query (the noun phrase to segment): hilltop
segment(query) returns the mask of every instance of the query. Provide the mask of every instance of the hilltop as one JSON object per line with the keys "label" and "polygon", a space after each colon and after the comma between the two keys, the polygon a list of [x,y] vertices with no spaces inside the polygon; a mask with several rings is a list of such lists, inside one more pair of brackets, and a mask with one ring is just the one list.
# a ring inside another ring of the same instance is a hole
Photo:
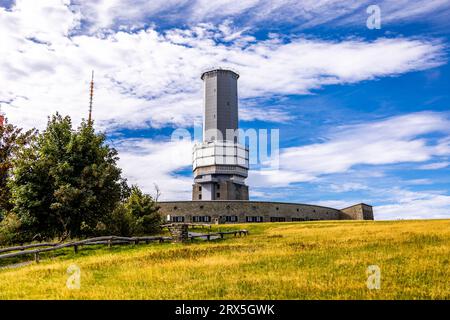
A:
{"label": "hilltop", "polygon": [[[450,271],[448,267],[450,254],[450,220],[416,220],[412,221],[334,221],[287,223],[274,223],[213,226],[220,229],[245,228],[251,232],[248,237],[232,238],[211,242],[200,241],[190,244],[155,244],[94,249],[85,247],[76,255],[71,251],[63,252],[50,259],[17,268],[0,270],[0,299],[450,299]],[[81,289],[71,291],[66,287],[67,269],[73,263],[81,268]],[[369,290],[366,285],[367,276],[366,271],[369,265],[378,265],[381,272],[381,289]]]}

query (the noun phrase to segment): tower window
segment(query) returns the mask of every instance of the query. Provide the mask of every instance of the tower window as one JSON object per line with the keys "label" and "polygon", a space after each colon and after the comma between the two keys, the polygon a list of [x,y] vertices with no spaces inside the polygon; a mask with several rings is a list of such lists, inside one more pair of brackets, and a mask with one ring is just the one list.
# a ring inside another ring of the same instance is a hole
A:
{"label": "tower window", "polygon": [[220,190],[220,184],[217,185],[217,190]]}
{"label": "tower window", "polygon": [[220,194],[219,191],[216,195],[217,198],[220,198]]}
{"label": "tower window", "polygon": [[200,200],[202,199],[202,195],[200,193],[198,196],[199,201]]}
{"label": "tower window", "polygon": [[200,185],[198,188],[199,191],[202,191],[202,187]]}

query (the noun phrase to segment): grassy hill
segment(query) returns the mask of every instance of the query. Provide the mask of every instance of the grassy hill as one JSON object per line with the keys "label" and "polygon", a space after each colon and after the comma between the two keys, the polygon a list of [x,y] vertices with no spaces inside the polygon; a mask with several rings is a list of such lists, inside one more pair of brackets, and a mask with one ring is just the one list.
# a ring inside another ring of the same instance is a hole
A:
{"label": "grassy hill", "polygon": [[[239,238],[230,238],[208,243],[203,241],[185,245],[179,244],[156,244],[95,249],[84,248],[76,255],[70,251],[66,251],[46,260],[17,268],[0,269],[0,299],[450,299],[450,220],[429,220],[425,221],[343,221],[251,224],[235,226],[217,226],[222,230],[233,228],[247,228],[251,236]],[[67,269],[72,263],[81,267],[81,289],[71,291],[66,287]],[[369,265],[378,265],[381,270],[381,289],[369,290],[366,285],[366,270]]]}

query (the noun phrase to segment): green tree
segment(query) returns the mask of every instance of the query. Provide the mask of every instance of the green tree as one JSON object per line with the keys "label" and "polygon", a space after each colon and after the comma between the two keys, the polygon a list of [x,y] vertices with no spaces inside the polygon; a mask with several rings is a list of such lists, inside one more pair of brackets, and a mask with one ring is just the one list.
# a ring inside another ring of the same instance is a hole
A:
{"label": "green tree", "polygon": [[0,127],[0,222],[6,213],[12,209],[11,196],[11,192],[7,184],[7,181],[10,176],[13,165],[13,158],[16,157],[19,150],[28,146],[30,142],[35,136],[35,130],[30,130],[25,132],[21,129],[9,123],[6,119],[4,125]]}
{"label": "green tree", "polygon": [[81,236],[95,233],[98,224],[111,214],[123,196],[125,183],[121,176],[121,171],[117,165],[117,151],[111,148],[105,144],[106,137],[102,134],[95,133],[91,125],[84,120],[78,130],[73,130],[70,117],[66,117],[56,114],[50,118],[46,129],[38,138],[35,144],[23,151],[22,156],[15,161],[14,176],[10,184],[15,213],[20,217],[23,227],[32,235],[38,234],[46,238],[57,236],[61,238]]}
{"label": "green tree", "polygon": [[149,195],[144,193],[136,186],[132,186],[130,192],[129,197],[124,201],[118,205],[109,218],[106,230],[115,235],[126,236],[148,235],[156,233],[160,231],[159,227],[162,222],[162,218],[159,212],[159,208],[156,201]]}
{"label": "green tree", "polygon": [[151,196],[142,192],[137,186],[131,186],[131,193],[129,197],[125,203],[125,207],[131,214],[136,220],[136,224],[134,232],[136,234],[151,234],[157,232],[162,221],[162,219],[159,213],[159,208],[157,204]]}

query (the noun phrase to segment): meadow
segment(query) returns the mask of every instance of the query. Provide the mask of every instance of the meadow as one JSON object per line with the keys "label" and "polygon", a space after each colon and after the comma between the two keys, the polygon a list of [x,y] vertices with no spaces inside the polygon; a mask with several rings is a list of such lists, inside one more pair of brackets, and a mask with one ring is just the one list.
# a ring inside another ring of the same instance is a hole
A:
{"label": "meadow", "polygon": [[[337,221],[227,225],[213,226],[213,229],[228,230],[246,228],[251,234],[246,237],[228,237],[222,240],[208,242],[200,240],[190,244],[158,244],[106,247],[83,247],[77,255],[68,250],[47,257],[38,264],[34,263],[18,267],[0,269],[0,299],[450,299],[450,220],[412,220],[408,221]],[[66,282],[68,277],[67,270],[71,264],[76,264],[81,270],[81,289],[67,289]],[[381,270],[381,289],[367,289],[367,267],[376,264]]]}

